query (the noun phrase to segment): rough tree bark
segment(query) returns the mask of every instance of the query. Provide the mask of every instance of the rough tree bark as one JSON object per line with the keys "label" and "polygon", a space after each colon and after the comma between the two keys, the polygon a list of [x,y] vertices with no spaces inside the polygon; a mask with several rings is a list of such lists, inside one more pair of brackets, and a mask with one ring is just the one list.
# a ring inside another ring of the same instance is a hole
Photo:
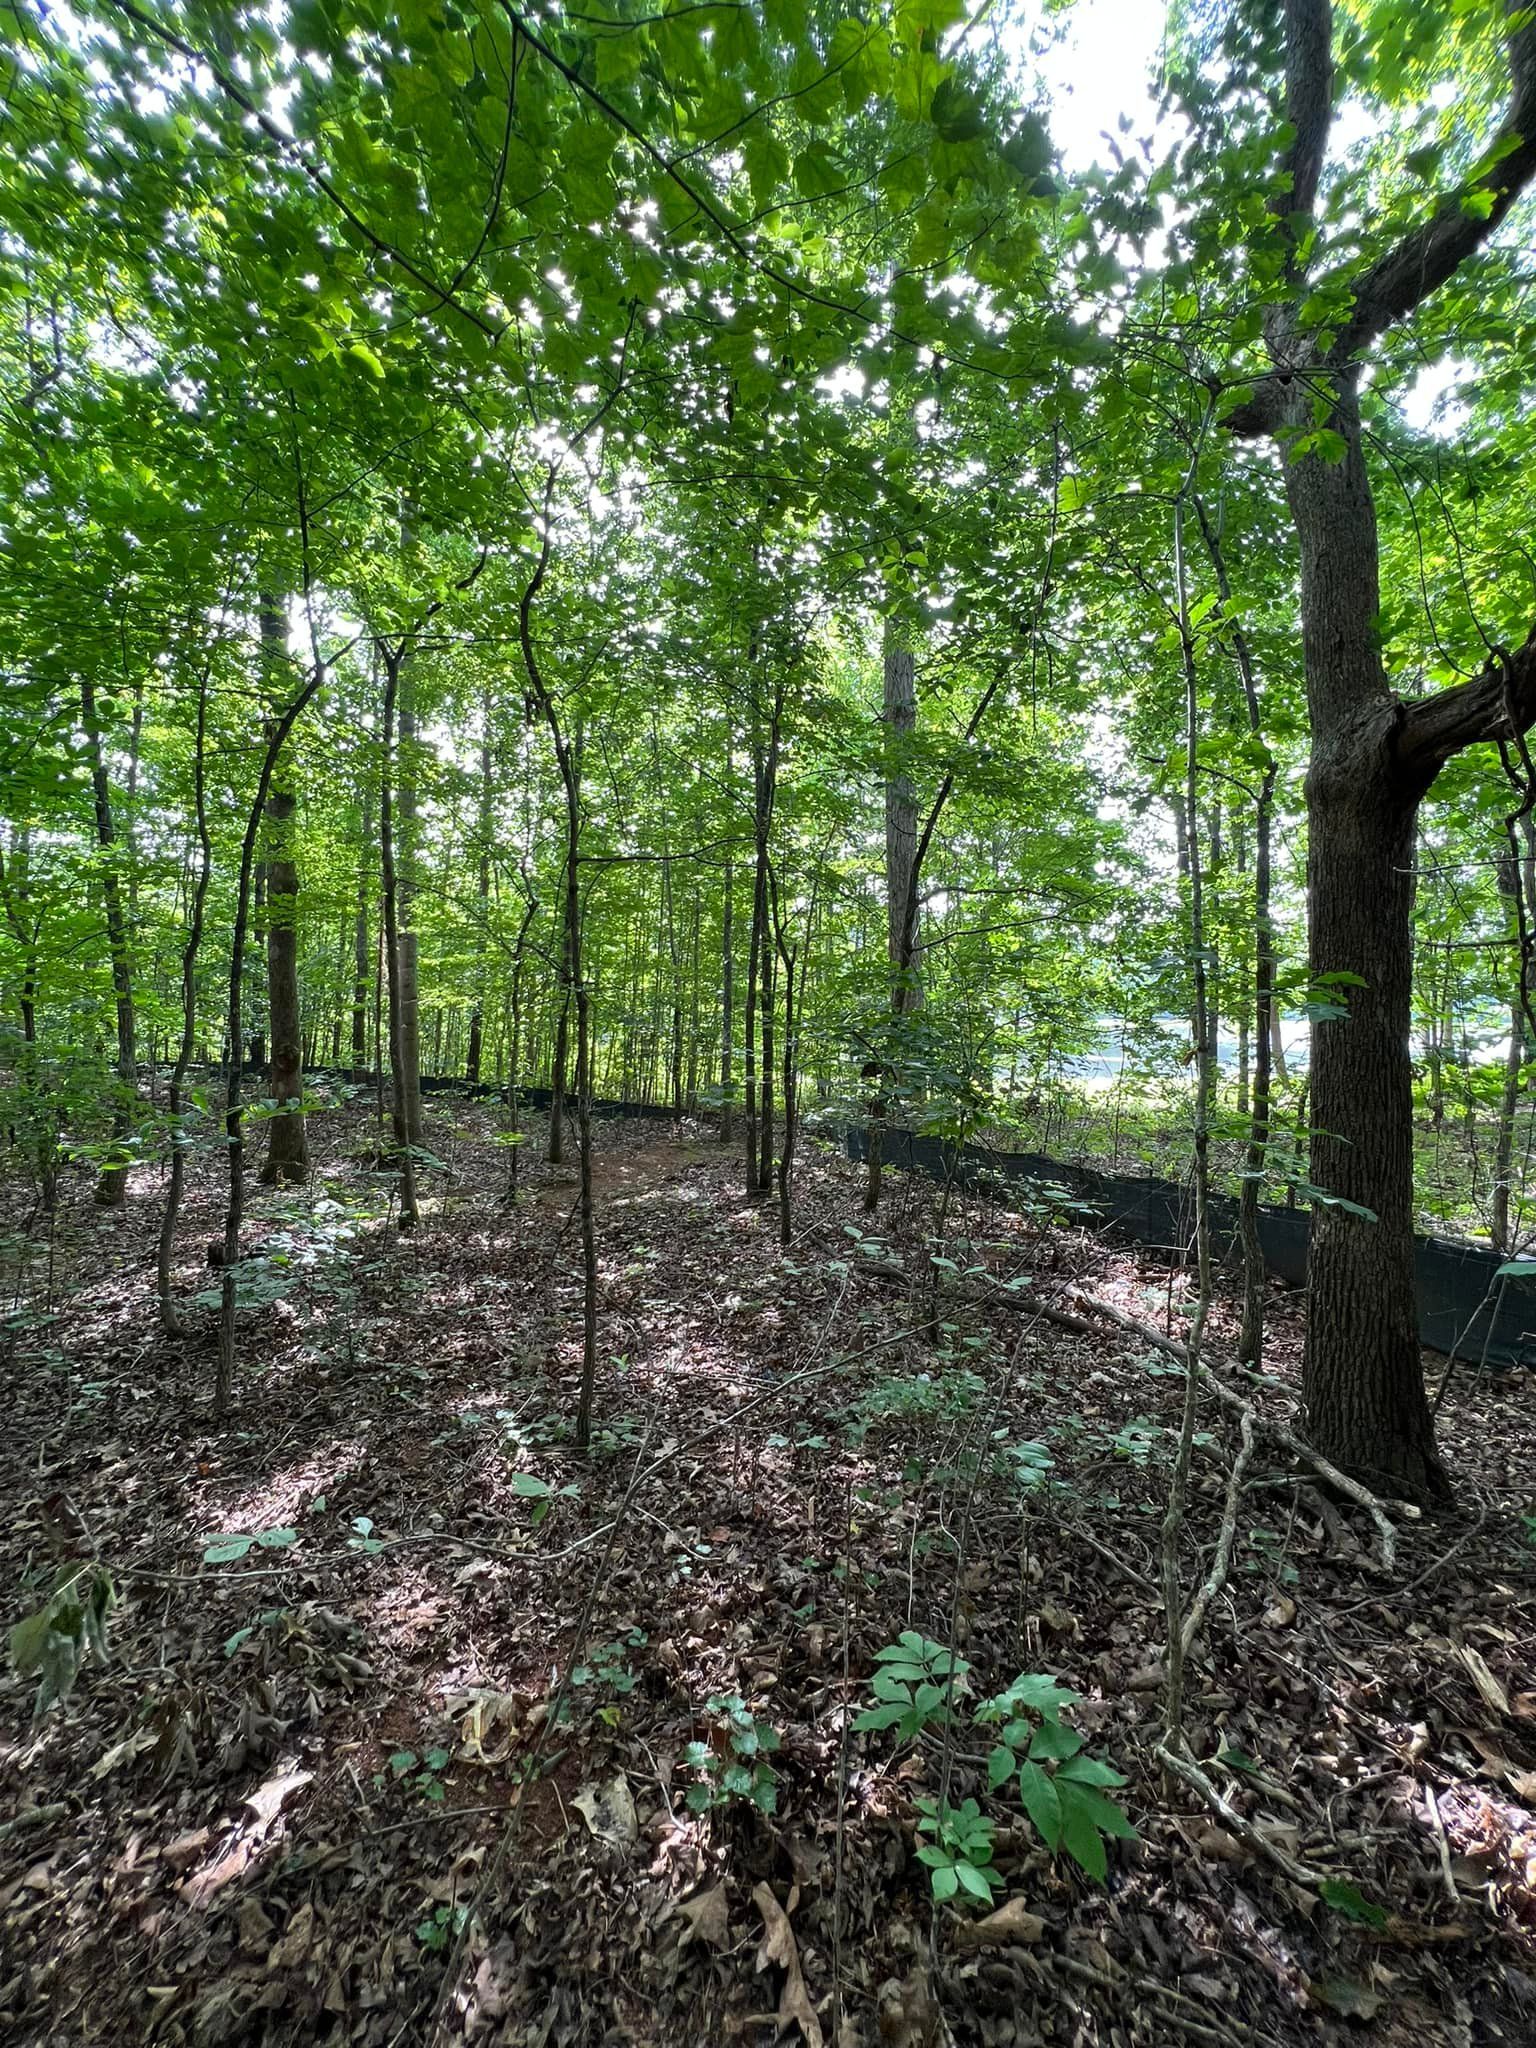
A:
{"label": "rough tree bark", "polygon": [[[1353,975],[1347,1015],[1315,1027],[1311,1069],[1313,1182],[1353,1206],[1314,1205],[1304,1386],[1311,1439],[1329,1460],[1391,1494],[1434,1500],[1450,1496],[1424,1391],[1414,1280],[1411,1082],[1412,879],[1416,810],[1445,763],[1468,745],[1510,737],[1536,719],[1536,634],[1513,654],[1497,653],[1471,682],[1410,702],[1394,695],[1383,660],[1376,513],[1363,447],[1359,389],[1370,347],[1448,279],[1487,239],[1536,172],[1536,24],[1522,6],[1509,6],[1510,103],[1491,168],[1439,202],[1424,221],[1354,279],[1352,308],[1321,334],[1303,324],[1309,264],[1327,264],[1326,236],[1313,231],[1334,106],[1330,0],[1285,0],[1287,149],[1273,215],[1285,255],[1285,291],[1265,320],[1270,371],[1226,424],[1237,433],[1274,436],[1281,448],[1287,501],[1300,546],[1302,641],[1312,740],[1307,789],[1311,973]],[[1287,445],[1321,427],[1329,438],[1297,450]]]}

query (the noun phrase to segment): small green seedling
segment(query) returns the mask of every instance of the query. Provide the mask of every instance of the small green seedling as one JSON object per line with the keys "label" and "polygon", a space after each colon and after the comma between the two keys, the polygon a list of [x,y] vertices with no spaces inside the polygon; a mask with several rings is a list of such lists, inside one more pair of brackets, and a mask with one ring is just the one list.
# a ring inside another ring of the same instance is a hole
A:
{"label": "small green seedling", "polygon": [[451,1906],[445,1904],[437,1907],[431,1915],[418,1924],[415,1930],[417,1939],[424,1948],[434,1952],[440,1952],[448,1947],[462,1932],[468,1920],[469,1910],[467,1905]]}
{"label": "small green seedling", "polygon": [[772,1815],[777,1808],[777,1774],[765,1759],[780,1748],[781,1737],[773,1726],[759,1723],[740,1695],[713,1696],[706,1704],[706,1712],[715,1722],[711,1742],[694,1741],[684,1749],[681,1761],[699,1776],[686,1792],[686,1806],[696,1814],[725,1807],[736,1800],[744,1800],[764,1814]]}
{"label": "small green seedling", "polygon": [[374,1784],[380,1787],[390,1780],[401,1783],[432,1803],[442,1803],[446,1797],[446,1790],[440,1775],[451,1762],[450,1752],[441,1748],[434,1748],[419,1756],[416,1752],[404,1748],[392,1753],[387,1760],[387,1775],[382,1772],[375,1775]]}
{"label": "small green seedling", "polygon": [[929,1868],[933,1898],[941,1902],[953,1899],[962,1891],[989,1904],[1000,1878],[991,1867],[996,1826],[971,1798],[958,1807],[947,1806],[941,1811],[936,1800],[920,1796],[916,1802],[920,1814],[919,1833],[929,1838],[917,1851],[917,1859]]}
{"label": "small green seedling", "polygon": [[877,1704],[856,1718],[853,1725],[856,1731],[869,1732],[895,1728],[899,1741],[914,1741],[928,1728],[941,1728],[949,1717],[954,1696],[966,1689],[969,1663],[916,1631],[904,1631],[898,1642],[877,1653],[878,1669],[870,1685]]}

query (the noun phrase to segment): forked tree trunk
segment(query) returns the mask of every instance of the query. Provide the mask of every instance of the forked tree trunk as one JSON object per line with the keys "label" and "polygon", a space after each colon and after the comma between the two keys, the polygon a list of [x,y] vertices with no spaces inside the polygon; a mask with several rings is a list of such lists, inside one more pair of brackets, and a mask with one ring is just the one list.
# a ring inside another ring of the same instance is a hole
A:
{"label": "forked tree trunk", "polygon": [[1449,191],[1348,284],[1337,319],[1320,332],[1307,322],[1311,267],[1330,264],[1328,210],[1316,218],[1337,95],[1330,0],[1284,0],[1286,150],[1271,204],[1285,296],[1267,307],[1264,330],[1272,371],[1223,422],[1230,432],[1275,438],[1300,551],[1302,640],[1312,742],[1307,783],[1311,975],[1351,975],[1346,1016],[1320,1022],[1312,1034],[1312,1181],[1332,1200],[1314,1201],[1304,1385],[1310,1434],[1325,1456],[1390,1493],[1433,1500],[1449,1496],[1424,1390],[1414,1282],[1411,1071],[1412,891],[1416,811],[1442,767],[1462,749],[1528,729],[1536,715],[1536,632],[1513,653],[1496,650],[1476,678],[1415,701],[1394,695],[1383,662],[1376,516],[1363,447],[1358,389],[1368,352],[1480,249],[1536,174],[1536,15],[1517,3],[1504,8],[1510,87],[1508,111],[1467,191]]}

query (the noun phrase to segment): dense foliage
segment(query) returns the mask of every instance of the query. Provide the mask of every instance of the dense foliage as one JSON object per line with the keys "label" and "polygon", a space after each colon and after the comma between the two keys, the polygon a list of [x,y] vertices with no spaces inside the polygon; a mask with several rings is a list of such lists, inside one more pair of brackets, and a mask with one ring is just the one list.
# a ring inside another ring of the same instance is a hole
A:
{"label": "dense foliage", "polygon": [[[96,0],[13,9],[5,61],[0,773],[0,987],[13,1165],[49,1202],[61,1161],[94,1165],[115,1200],[127,1171],[189,1146],[270,1145],[274,1176],[303,1176],[303,1127],[350,1074],[390,1076],[407,1221],[433,1161],[417,1074],[508,1084],[523,1085],[746,1111],[749,1188],[793,1171],[787,1108],[902,1114],[959,1135],[1006,1126],[1050,1150],[1212,1165],[1235,1186],[1337,1205],[1338,1229],[1400,1220],[1356,1175],[1362,1137],[1315,1129],[1305,1030],[1367,1033],[1384,971],[1308,937],[1307,900],[1350,865],[1303,792],[1337,721],[1322,664],[1379,527],[1381,606],[1362,596],[1428,791],[1412,833],[1415,1220],[1486,1234],[1508,1255],[1529,1238],[1532,815],[1527,280],[1531,23],[1466,6],[1175,6],[1155,133],[1122,121],[1089,168],[1060,164],[1035,69],[1058,24],[926,0],[856,12],[794,0],[521,9],[504,0],[303,0],[275,10]],[[1367,539],[1307,520],[1369,473],[1377,506]],[[236,1171],[225,1286],[227,1398],[240,1209]],[[268,1075],[242,1102],[241,1056]]]}

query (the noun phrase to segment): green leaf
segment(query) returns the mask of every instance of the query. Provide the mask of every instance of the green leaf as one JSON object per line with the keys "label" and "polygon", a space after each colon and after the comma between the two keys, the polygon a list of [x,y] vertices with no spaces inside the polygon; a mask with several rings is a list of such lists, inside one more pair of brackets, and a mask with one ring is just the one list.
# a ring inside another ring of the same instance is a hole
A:
{"label": "green leaf", "polygon": [[1038,1763],[1026,1761],[1019,1770],[1019,1794],[1022,1805],[1045,1845],[1054,1852],[1061,1847],[1063,1826],[1062,1806],[1055,1784]]}
{"label": "green leaf", "polygon": [[1057,1779],[1092,1786],[1117,1787],[1126,1784],[1126,1778],[1106,1762],[1090,1756],[1078,1755],[1064,1763],[1056,1774]]}
{"label": "green leaf", "polygon": [[543,1499],[552,1496],[554,1490],[550,1484],[532,1474],[519,1472],[512,1475],[511,1481],[513,1493],[524,1498]]}
{"label": "green leaf", "polygon": [[1318,1884],[1318,1894],[1326,1904],[1346,1918],[1357,1923],[1379,1928],[1387,1924],[1389,1916],[1383,1908],[1366,1898],[1354,1885],[1345,1880],[1328,1878]]}
{"label": "green leaf", "polygon": [[363,368],[375,379],[381,381],[385,378],[386,372],[384,364],[377,354],[365,344],[359,341],[354,341],[345,349],[345,354]]}
{"label": "green leaf", "polygon": [[1044,1721],[1035,1732],[1030,1744],[1029,1756],[1038,1760],[1064,1760],[1076,1757],[1083,1746],[1083,1736],[1055,1721]]}
{"label": "green leaf", "polygon": [[220,1564],[239,1560],[247,1555],[257,1541],[255,1536],[241,1535],[216,1539],[208,1544],[203,1553],[202,1562],[209,1564]]}

